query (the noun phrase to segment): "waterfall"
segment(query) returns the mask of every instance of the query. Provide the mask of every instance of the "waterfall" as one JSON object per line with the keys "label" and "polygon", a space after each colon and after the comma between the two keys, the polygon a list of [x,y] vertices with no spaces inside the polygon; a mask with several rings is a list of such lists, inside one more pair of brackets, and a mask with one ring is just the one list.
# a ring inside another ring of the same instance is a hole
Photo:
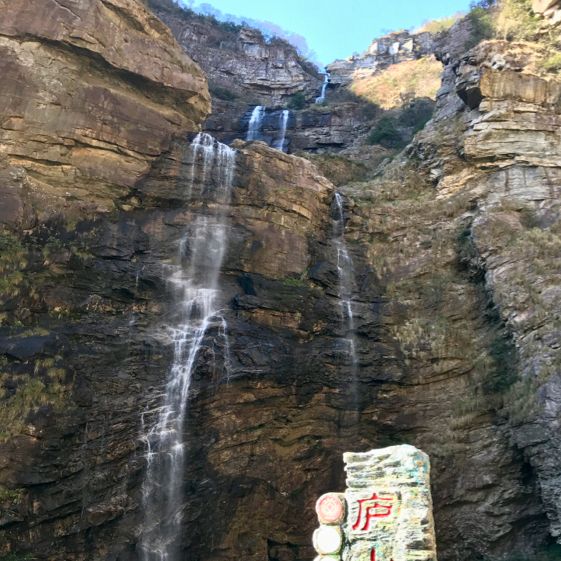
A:
{"label": "waterfall", "polygon": [[183,481],[186,454],[183,433],[187,412],[192,376],[205,338],[211,332],[224,343],[224,367],[228,370],[230,361],[226,322],[220,308],[218,279],[227,246],[228,221],[226,211],[230,201],[235,165],[235,151],[202,132],[193,141],[189,151],[193,161],[187,187],[190,197],[195,188],[200,188],[197,194],[211,203],[212,213],[195,216],[187,227],[178,245],[176,263],[168,267],[168,280],[176,301],[174,321],[166,328],[173,344],[173,360],[159,407],[144,414],[142,418],[142,437],[147,447],[147,470],[142,489],[142,507],[144,518],[139,547],[141,561],[180,561],[182,511],[184,504]]}
{"label": "waterfall", "polygon": [[[358,357],[356,348],[355,333],[355,326],[353,308],[352,295],[354,279],[354,268],[352,258],[348,250],[345,238],[345,224],[343,199],[340,193],[335,193],[334,200],[334,209],[333,242],[336,250],[338,281],[338,297],[340,302],[341,314],[341,320],[344,327],[345,333],[344,339],[347,345],[348,355],[351,361],[353,378],[356,378],[358,363]],[[354,393],[357,388],[353,388]]]}
{"label": "waterfall", "polygon": [[253,110],[249,122],[248,129],[246,137],[246,141],[250,141],[259,139],[261,129],[264,116],[265,116],[265,107],[257,105]]}
{"label": "waterfall", "polygon": [[283,110],[280,117],[280,137],[275,147],[280,150],[284,152],[284,147],[286,136],[287,127],[290,114],[290,110]]}
{"label": "waterfall", "polygon": [[328,85],[330,81],[330,73],[326,71],[324,74],[324,79],[321,90],[320,96],[316,98],[315,103],[317,104],[321,104],[325,102],[326,98],[326,92]]}

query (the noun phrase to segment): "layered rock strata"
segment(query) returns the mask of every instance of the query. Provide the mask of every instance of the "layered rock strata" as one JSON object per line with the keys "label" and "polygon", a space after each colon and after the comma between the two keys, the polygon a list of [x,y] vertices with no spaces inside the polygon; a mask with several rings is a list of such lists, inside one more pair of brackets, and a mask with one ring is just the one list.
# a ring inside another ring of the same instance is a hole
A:
{"label": "layered rock strata", "polygon": [[233,102],[240,98],[242,103],[251,103],[272,106],[281,105],[287,101],[290,96],[299,92],[309,97],[314,96],[321,86],[321,79],[316,68],[300,56],[292,45],[278,38],[268,39],[258,30],[250,27],[224,23],[186,10],[170,7],[167,2],[160,0],[151,0],[151,5],[156,13],[169,27],[178,41],[195,61],[200,65],[207,75],[215,101],[220,106],[228,107],[228,101]]}
{"label": "layered rock strata", "polygon": [[146,174],[155,158],[168,148],[174,135],[197,129],[210,108],[206,81],[198,66],[183,53],[165,26],[140,4],[132,0],[82,0],[78,2],[27,2],[15,4],[4,0],[0,5],[3,15],[0,25],[1,73],[4,78],[0,92],[2,119],[0,127],[0,153],[5,171],[14,179],[4,185],[9,203],[1,218],[9,222],[31,220],[21,198],[24,191],[29,194],[36,211],[43,216],[69,206],[89,207],[94,211],[113,211],[117,200],[126,198],[139,178]]}
{"label": "layered rock strata", "polygon": [[[515,551],[532,556],[559,534],[558,456],[558,400],[559,109],[557,80],[539,75],[540,51],[527,44],[488,43],[465,56],[457,56],[462,40],[444,47],[446,66],[435,118],[408,149],[372,181],[345,186],[346,242],[354,267],[351,291],[358,369],[350,362],[340,315],[338,262],[333,245],[333,186],[308,162],[256,143],[238,142],[227,254],[220,282],[230,346],[229,380],[224,379],[223,340],[209,334],[199,357],[185,437],[188,447],[183,547],[192,559],[288,561],[312,557],[313,502],[322,492],[343,487],[341,452],[408,442],[430,453],[440,560],[501,559]],[[174,306],[165,273],[184,228],[205,205],[192,205],[187,191],[193,171],[183,133],[197,129],[209,108],[201,71],[181,53],[166,30],[136,2],[93,1],[3,6],[1,63],[11,77],[0,85],[3,108],[1,136],[0,331],[0,555],[30,553],[45,560],[135,560],[141,524],[140,491],[145,472],[145,451],[139,437],[144,412],[157,404],[173,352],[162,328]]]}
{"label": "layered rock strata", "polygon": [[[491,557],[515,550],[535,551],[559,535],[559,505],[556,467],[558,400],[557,378],[558,346],[558,268],[552,259],[559,247],[558,81],[540,77],[540,49],[530,45],[491,41],[459,59],[449,58],[433,121],[395,163],[389,166],[377,181],[347,190],[356,203],[351,221],[357,243],[369,232],[368,256],[388,298],[400,305],[399,319],[389,327],[418,386],[414,408],[417,426],[440,426],[438,433],[419,435],[414,443],[425,448],[433,460],[437,532],[441,558],[462,559],[466,552]],[[462,481],[450,485],[460,471]],[[456,519],[454,531],[448,523]]]}

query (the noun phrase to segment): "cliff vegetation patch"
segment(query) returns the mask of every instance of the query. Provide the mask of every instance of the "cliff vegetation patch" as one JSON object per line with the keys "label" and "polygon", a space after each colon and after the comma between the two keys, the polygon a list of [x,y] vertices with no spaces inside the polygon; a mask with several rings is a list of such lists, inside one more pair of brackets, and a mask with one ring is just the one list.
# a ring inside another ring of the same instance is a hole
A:
{"label": "cliff vegetation patch", "polygon": [[351,87],[352,91],[359,96],[387,110],[401,107],[406,101],[416,98],[429,98],[435,101],[437,92],[441,84],[442,64],[432,57],[423,57],[417,60],[407,61],[392,65],[385,70],[374,76],[359,79],[354,81]]}
{"label": "cliff vegetation patch", "polygon": [[0,371],[0,442],[5,441],[18,434],[24,434],[28,416],[45,407],[59,411],[64,406],[69,388],[65,383],[66,375],[66,370],[59,367],[57,359],[53,358],[40,359],[29,365],[33,368],[33,373],[9,374],[3,370],[9,365],[5,357],[0,364],[2,371]]}

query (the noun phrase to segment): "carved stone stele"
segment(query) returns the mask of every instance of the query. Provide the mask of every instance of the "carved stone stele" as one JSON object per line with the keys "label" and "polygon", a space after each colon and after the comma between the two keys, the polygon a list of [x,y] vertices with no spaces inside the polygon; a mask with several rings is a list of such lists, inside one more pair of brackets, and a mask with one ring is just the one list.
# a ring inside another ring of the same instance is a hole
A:
{"label": "carved stone stele", "polygon": [[[323,495],[316,504],[316,510],[321,526],[314,534],[314,546],[319,555],[315,560],[338,559],[345,561],[436,561],[436,546],[430,489],[430,465],[428,455],[410,445],[402,445],[361,453],[344,453],[347,476],[347,488],[344,494],[330,493]],[[342,534],[337,534],[336,529],[340,529]]]}

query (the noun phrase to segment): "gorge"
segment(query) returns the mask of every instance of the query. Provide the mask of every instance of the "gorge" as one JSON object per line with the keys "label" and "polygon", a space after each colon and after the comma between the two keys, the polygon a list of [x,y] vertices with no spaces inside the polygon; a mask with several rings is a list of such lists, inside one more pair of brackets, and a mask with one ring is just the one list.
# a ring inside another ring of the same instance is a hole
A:
{"label": "gorge", "polygon": [[561,409],[560,280],[561,99],[559,2],[515,0],[480,3],[445,29],[396,32],[375,40],[362,54],[328,65],[325,76],[289,44],[251,28],[220,22],[163,0],[0,0],[0,341],[0,560],[5,561],[208,561],[292,561],[313,559],[314,502],[324,492],[343,488],[342,454],[406,442],[430,455],[438,554],[440,561],[552,561],[559,558],[561,526],[560,413]]}

